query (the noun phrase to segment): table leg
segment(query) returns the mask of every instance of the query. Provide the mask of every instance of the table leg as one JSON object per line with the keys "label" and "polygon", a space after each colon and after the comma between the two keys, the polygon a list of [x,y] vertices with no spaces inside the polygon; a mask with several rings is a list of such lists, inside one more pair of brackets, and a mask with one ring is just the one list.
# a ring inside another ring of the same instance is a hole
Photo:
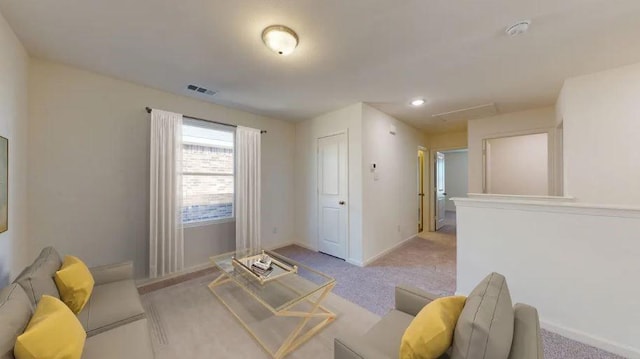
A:
{"label": "table leg", "polygon": [[[300,317],[301,319],[299,324],[280,347],[273,357],[278,358],[282,358],[302,344],[335,319],[336,315],[320,305],[333,288],[335,284],[331,284],[325,288],[316,301],[312,302],[312,308],[309,312],[289,311],[276,312],[276,316],[293,317]],[[325,317],[325,319],[308,331],[301,335],[299,335],[310,319],[316,317]],[[322,310],[324,313],[317,313],[318,310]]]}
{"label": "table leg", "polygon": [[[328,285],[321,293],[315,301],[308,300],[312,306],[311,311],[280,311],[273,312],[276,316],[287,317],[295,317],[300,318],[300,322],[278,349],[275,353],[270,351],[266,345],[227,303],[213,290],[218,286],[231,281],[227,274],[223,273],[208,285],[211,291],[218,299],[223,304],[248,332],[263,348],[271,357],[279,359],[284,357],[290,353],[313,336],[336,318],[335,314],[324,307],[321,304],[332,290],[335,284]],[[302,330],[311,318],[326,318],[308,331],[301,334]]]}

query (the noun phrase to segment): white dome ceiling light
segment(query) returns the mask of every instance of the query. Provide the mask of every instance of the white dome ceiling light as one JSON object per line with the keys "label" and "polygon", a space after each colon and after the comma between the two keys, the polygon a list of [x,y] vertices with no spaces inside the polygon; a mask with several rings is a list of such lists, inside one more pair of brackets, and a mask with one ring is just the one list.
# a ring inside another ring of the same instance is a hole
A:
{"label": "white dome ceiling light", "polygon": [[286,56],[292,53],[298,45],[299,40],[297,34],[291,29],[282,25],[273,25],[264,29],[262,33],[262,38],[265,45],[270,49],[280,55]]}
{"label": "white dome ceiling light", "polygon": [[508,27],[505,31],[509,36],[513,37],[521,35],[528,31],[529,27],[530,27],[531,21],[529,20],[524,20],[516,23]]}
{"label": "white dome ceiling light", "polygon": [[424,99],[420,98],[419,99],[415,99],[410,102],[411,105],[415,107],[418,107],[423,105],[427,102]]}

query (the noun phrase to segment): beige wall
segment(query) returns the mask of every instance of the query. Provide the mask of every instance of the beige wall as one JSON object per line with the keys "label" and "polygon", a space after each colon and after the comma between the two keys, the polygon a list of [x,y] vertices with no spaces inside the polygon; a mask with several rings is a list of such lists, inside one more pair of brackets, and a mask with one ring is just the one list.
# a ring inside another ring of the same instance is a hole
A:
{"label": "beige wall", "polygon": [[0,135],[8,139],[9,149],[9,155],[8,230],[0,235],[0,287],[4,286],[16,276],[32,259],[33,252],[30,248],[27,232],[27,118],[28,113],[27,102],[28,64],[29,60],[26,52],[1,14],[0,17]]}
{"label": "beige wall", "polygon": [[[30,235],[36,248],[54,244],[62,253],[73,253],[85,259],[90,266],[126,260],[135,260],[137,277],[145,277],[148,262],[149,134],[149,116],[144,109],[146,105],[199,117],[269,130],[263,138],[262,223],[262,237],[265,248],[292,241],[293,235],[293,201],[289,193],[293,185],[293,147],[295,132],[293,124],[175,95],[59,64],[35,59],[30,66],[29,107],[29,201]],[[202,228],[185,230],[186,266],[200,264],[209,255],[233,247],[234,239],[226,224]]]}
{"label": "beige wall", "polygon": [[487,139],[534,133],[548,133],[549,137],[549,172],[551,193],[553,193],[556,180],[552,177],[555,172],[554,163],[555,149],[555,133],[556,113],[554,107],[543,108],[511,113],[494,116],[482,119],[470,120],[468,123],[468,153],[469,169],[468,173],[469,179],[469,193],[482,193],[483,189],[483,167],[482,148],[483,140]]}
{"label": "beige wall", "polygon": [[[414,237],[418,231],[418,171],[417,152],[419,146],[427,147],[426,134],[370,106],[363,104],[362,118],[363,128],[362,133],[363,177],[363,231],[364,263],[367,264],[405,240]],[[370,163],[376,163],[377,180],[369,169]],[[396,134],[390,134],[390,126],[395,126]],[[428,195],[425,199],[425,205],[429,200]]]}
{"label": "beige wall", "polygon": [[515,136],[487,140],[486,147],[486,183],[487,193],[496,194],[549,196],[549,189],[548,138],[546,133]]}
{"label": "beige wall", "polygon": [[[532,202],[527,199],[511,199],[507,205],[504,199],[474,199],[457,200],[457,293],[467,295],[486,274],[496,271],[504,275],[507,279],[513,302],[526,303],[538,308],[542,328],[618,354],[626,358],[640,358],[640,344],[637,339],[640,335],[640,311],[631,309],[637,306],[640,288],[634,278],[640,270],[638,235],[640,231],[640,210],[634,209],[592,207],[586,204],[556,201],[540,201]],[[568,355],[561,358],[583,358],[586,356]]]}
{"label": "beige wall", "polygon": [[349,193],[348,197],[349,217],[349,233],[348,260],[353,263],[361,263],[363,254],[362,240],[362,104],[358,103],[296,124],[295,153],[295,202],[296,242],[313,249],[318,249],[318,234],[317,217],[318,209],[317,186],[317,138],[333,134],[342,131],[348,131]]}
{"label": "beige wall", "polygon": [[[303,122],[296,124],[296,242],[316,250],[318,233],[317,220],[317,138],[348,129],[349,139],[349,251],[347,261],[357,265],[364,265],[382,253],[417,233],[418,218],[417,181],[417,146],[427,147],[426,136],[421,132],[363,103],[358,103]],[[375,162],[377,166],[378,180],[374,179],[368,165]],[[396,126],[396,136],[389,133],[390,125]]]}
{"label": "beige wall", "polygon": [[637,142],[640,138],[640,63],[611,70],[566,80],[558,103],[558,122],[563,121],[564,133],[564,167],[565,195],[576,197],[578,201],[597,204],[639,205],[640,201],[640,149]]}
{"label": "beige wall", "polygon": [[428,135],[428,140],[430,149],[442,150],[449,149],[454,149],[467,148],[468,133],[465,131],[463,132],[451,132],[431,134]]}

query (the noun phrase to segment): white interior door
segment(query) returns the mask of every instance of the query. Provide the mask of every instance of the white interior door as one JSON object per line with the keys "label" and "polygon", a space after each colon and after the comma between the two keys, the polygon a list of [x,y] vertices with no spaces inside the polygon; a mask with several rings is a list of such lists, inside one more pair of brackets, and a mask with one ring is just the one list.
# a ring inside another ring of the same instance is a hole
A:
{"label": "white interior door", "polygon": [[438,230],[445,225],[446,202],[445,179],[445,156],[442,152],[437,152],[435,160],[435,185],[436,183],[435,192],[435,196],[434,196],[436,200],[435,207],[436,216],[435,217],[436,223],[435,227],[437,231]]}
{"label": "white interior door", "polygon": [[347,255],[348,209],[348,152],[347,135],[343,133],[318,139],[318,204],[319,250],[323,252],[339,258],[345,259]]}

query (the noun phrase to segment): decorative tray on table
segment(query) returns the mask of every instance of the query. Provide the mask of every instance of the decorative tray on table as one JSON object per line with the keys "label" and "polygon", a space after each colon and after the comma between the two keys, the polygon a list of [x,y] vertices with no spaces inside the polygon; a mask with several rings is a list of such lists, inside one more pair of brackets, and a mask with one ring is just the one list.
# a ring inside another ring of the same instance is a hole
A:
{"label": "decorative tray on table", "polygon": [[298,269],[296,265],[291,265],[268,255],[263,250],[261,254],[240,258],[233,257],[232,260],[233,265],[258,280],[262,284],[282,277],[293,273],[297,273]]}

